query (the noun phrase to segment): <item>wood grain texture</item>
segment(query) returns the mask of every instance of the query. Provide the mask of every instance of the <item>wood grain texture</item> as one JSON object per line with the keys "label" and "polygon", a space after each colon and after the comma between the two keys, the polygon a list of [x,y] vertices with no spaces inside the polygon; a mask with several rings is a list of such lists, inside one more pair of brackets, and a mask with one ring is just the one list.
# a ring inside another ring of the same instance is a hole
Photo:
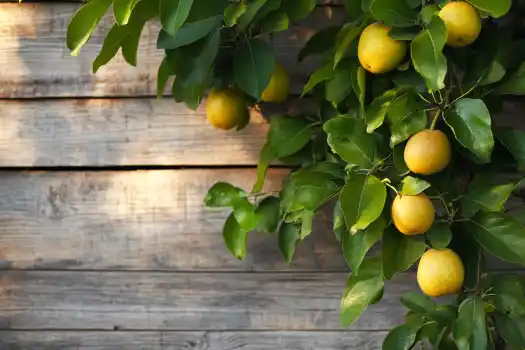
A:
{"label": "wood grain texture", "polygon": [[271,331],[265,332],[183,332],[176,331],[158,332],[56,332],[43,331],[34,332],[0,331],[0,347],[12,350],[119,350],[123,349],[142,350],[283,350],[380,350],[386,333],[379,331],[374,332],[358,331],[332,332],[328,331],[308,332]]}
{"label": "wood grain texture", "polygon": [[[339,305],[347,277],[346,273],[168,273],[142,272],[13,271],[4,271],[0,277],[0,329],[24,330],[29,329],[54,330],[195,330],[339,330]],[[353,326],[352,330],[387,330],[401,322],[405,311],[399,301],[400,295],[416,288],[416,274],[403,274],[388,283],[382,301],[370,307]]]}
{"label": "wood grain texture", "polygon": [[[222,226],[229,210],[206,209],[202,201],[210,186],[217,181],[228,181],[247,190],[254,184],[255,169],[197,169],[192,170],[167,170],[108,172],[0,172],[0,267],[32,269],[80,269],[201,270],[331,270],[348,271],[341,255],[340,246],[333,236],[329,220],[317,220],[314,234],[299,245],[295,262],[289,268],[279,253],[275,236],[258,233],[250,233],[247,258],[238,262],[225,248],[222,236]],[[271,171],[267,184],[267,190],[280,190],[282,179],[289,171],[276,169]]]}
{"label": "wood grain texture", "polygon": [[[153,22],[145,28],[139,49],[138,68],[128,66],[119,54],[115,61],[100,69],[97,74],[92,74],[92,61],[100,49],[106,33],[112,25],[112,16],[106,16],[90,40],[82,50],[79,57],[71,57],[65,45],[65,33],[70,18],[79,5],[74,3],[1,3],[0,8],[0,93],[1,98],[22,98],[64,96],[148,96],[156,94],[156,79],[158,67],[164,53],[155,47],[160,24]],[[306,79],[307,74],[312,71],[316,64],[314,59],[307,59],[302,64],[297,64],[297,55],[304,42],[320,28],[341,23],[346,16],[343,7],[318,7],[308,19],[294,26],[290,30],[277,34],[272,40],[278,58],[289,72],[295,86],[294,90],[299,92]]]}
{"label": "wood grain texture", "polygon": [[268,126],[262,117],[254,114],[250,125],[241,132],[214,129],[207,121],[203,105],[196,111],[189,110],[184,104],[176,104],[170,99],[141,98],[137,99],[84,99],[70,100],[66,99],[44,100],[0,100],[0,165],[5,167],[58,166],[175,165],[257,165],[260,150],[265,142]]}

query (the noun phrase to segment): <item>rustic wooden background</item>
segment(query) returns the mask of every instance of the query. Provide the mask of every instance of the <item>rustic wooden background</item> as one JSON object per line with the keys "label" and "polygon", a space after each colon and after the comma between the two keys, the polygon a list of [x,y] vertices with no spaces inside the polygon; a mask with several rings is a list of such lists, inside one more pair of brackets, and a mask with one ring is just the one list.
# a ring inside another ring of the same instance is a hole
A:
{"label": "rustic wooden background", "polygon": [[[141,43],[138,68],[128,67],[121,58],[92,75],[91,61],[98,51],[110,22],[106,22],[77,58],[70,57],[64,43],[67,22],[79,3],[69,2],[9,3],[0,1],[0,155],[0,293],[0,349],[146,349],[150,350],[179,349],[312,350],[379,349],[387,330],[402,321],[403,313],[397,297],[415,287],[415,275],[409,272],[388,284],[384,300],[370,309],[350,330],[342,330],[338,323],[338,307],[348,271],[326,221],[317,221],[315,234],[299,247],[293,266],[287,266],[281,258],[273,236],[252,234],[249,238],[249,253],[245,261],[236,261],[223,246],[221,228],[227,212],[205,209],[201,202],[209,186],[219,180],[230,181],[248,189],[255,179],[254,167],[268,127],[258,118],[243,132],[221,132],[208,125],[202,109],[194,112],[167,99],[155,100],[156,71],[162,54],[155,48],[158,26],[148,26]],[[345,17],[342,7],[320,3],[312,18],[277,36],[274,41],[278,56],[299,88],[314,63],[311,59],[297,65],[295,58],[303,42],[319,28],[340,22]],[[273,169],[267,187],[277,189],[287,170]]]}

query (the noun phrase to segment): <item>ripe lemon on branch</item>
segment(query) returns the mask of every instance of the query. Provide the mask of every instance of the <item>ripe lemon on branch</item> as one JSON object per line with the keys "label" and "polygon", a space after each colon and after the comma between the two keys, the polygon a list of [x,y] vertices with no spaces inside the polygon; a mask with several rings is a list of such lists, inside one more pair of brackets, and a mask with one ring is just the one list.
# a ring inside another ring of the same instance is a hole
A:
{"label": "ripe lemon on branch", "polygon": [[390,37],[388,33],[391,28],[381,23],[377,22],[370,25],[364,29],[359,39],[358,46],[358,58],[362,66],[368,71],[375,74],[385,73],[394,70],[403,60],[407,51],[407,46],[405,42],[396,40]]}
{"label": "ripe lemon on branch", "polygon": [[392,205],[392,218],[395,226],[400,232],[406,235],[415,235],[422,234],[429,230],[434,221],[435,214],[435,210],[431,201],[425,194],[412,195],[398,195],[395,199]]}
{"label": "ripe lemon on branch", "polygon": [[437,297],[449,294],[457,293],[462,287],[465,273],[463,263],[456,253],[449,249],[439,250],[431,249],[424,253],[419,263],[417,274],[417,281],[422,291],[426,294],[433,297]]}
{"label": "ripe lemon on branch", "polygon": [[444,6],[439,13],[439,17],[443,20],[447,28],[447,37],[446,42],[449,46],[458,47],[466,46],[474,42],[478,37],[481,31],[481,18],[477,10],[470,4],[464,1],[453,1]]}
{"label": "ripe lemon on branch", "polygon": [[451,157],[451,145],[446,135],[442,132],[438,130],[423,130],[410,138],[405,148],[404,155],[405,162],[410,170],[416,174],[429,175],[437,173],[441,171],[450,163]]}
{"label": "ripe lemon on branch", "polygon": [[290,80],[288,75],[286,71],[280,63],[276,61],[275,69],[268,85],[261,95],[261,100],[265,102],[284,102],[288,98],[290,91]]}
{"label": "ripe lemon on branch", "polygon": [[206,113],[208,121],[215,127],[220,129],[227,130],[231,129],[240,125],[249,117],[248,111],[244,100],[239,93],[232,89],[212,89],[209,94],[206,101]]}

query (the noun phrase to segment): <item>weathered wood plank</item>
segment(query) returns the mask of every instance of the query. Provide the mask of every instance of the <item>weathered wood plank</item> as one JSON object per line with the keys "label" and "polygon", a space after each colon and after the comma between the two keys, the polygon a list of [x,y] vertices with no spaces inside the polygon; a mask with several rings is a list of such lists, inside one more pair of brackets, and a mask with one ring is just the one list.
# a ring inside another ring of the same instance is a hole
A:
{"label": "weathered wood plank", "polygon": [[[220,330],[339,330],[339,305],[347,277],[346,273],[191,273],[40,271],[5,271],[0,276],[0,329],[24,330],[29,329],[62,330]],[[386,330],[402,321],[404,310],[398,299],[403,294],[416,288],[416,274],[405,274],[388,283],[383,300],[369,309],[351,329],[358,330]]]}
{"label": "weathered wood plank", "polygon": [[[78,57],[71,57],[65,45],[65,33],[70,18],[79,5],[74,3],[28,3],[24,4],[2,3],[0,7],[0,21],[2,25],[0,29],[0,98],[21,98],[63,96],[147,96],[156,94],[156,80],[157,70],[163,53],[155,48],[159,25],[155,22],[145,28],[139,50],[138,68],[127,66],[119,54],[116,61],[104,67],[96,74],[92,74],[91,65],[103,42],[104,34],[112,24],[112,18],[108,15]],[[273,40],[278,58],[287,69],[297,86],[302,86],[308,73],[313,69],[315,61],[309,59],[298,65],[296,61],[297,53],[307,39],[320,28],[342,22],[346,15],[342,7],[318,7],[307,20],[296,25],[288,31],[276,35]]]}
{"label": "weathered wood plank", "polygon": [[329,331],[307,332],[272,331],[266,332],[181,332],[177,331],[167,332],[55,332],[44,331],[32,332],[0,331],[0,347],[12,350],[120,350],[124,349],[143,350],[284,350],[297,350],[301,349],[318,350],[380,350],[386,332],[349,331],[341,332]]}
{"label": "weathered wood plank", "polygon": [[241,132],[216,130],[207,122],[203,105],[195,112],[169,99],[160,100],[148,98],[134,99],[24,100],[0,100],[0,166],[11,167],[52,166],[104,166],[129,165],[257,165],[259,152],[265,142],[268,126],[262,117],[254,114],[250,125]]}
{"label": "weathered wood plank", "polygon": [[[223,244],[222,226],[229,211],[205,209],[202,201],[209,187],[217,181],[228,181],[246,189],[251,187],[255,179],[255,169],[235,169],[217,170],[194,169],[196,170],[103,172],[0,172],[0,268],[43,269],[83,269],[200,270],[309,270],[318,269],[347,271],[346,266],[341,256],[340,246],[333,237],[328,219],[316,222],[315,233],[299,245],[295,262],[289,268],[279,253],[275,236],[258,233],[250,234],[248,254],[244,262],[232,257]],[[271,171],[267,185],[268,190],[279,190],[282,179],[289,171],[283,169]]]}

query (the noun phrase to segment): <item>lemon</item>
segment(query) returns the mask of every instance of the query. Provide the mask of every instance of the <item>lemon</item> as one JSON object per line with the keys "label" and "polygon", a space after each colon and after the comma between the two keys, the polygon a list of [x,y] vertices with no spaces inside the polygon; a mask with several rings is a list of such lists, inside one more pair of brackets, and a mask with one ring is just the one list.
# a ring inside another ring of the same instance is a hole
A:
{"label": "lemon", "polygon": [[443,20],[447,28],[447,38],[446,42],[449,46],[458,47],[466,46],[474,42],[478,37],[481,31],[481,18],[477,10],[470,4],[464,1],[453,1],[444,6],[439,13],[439,17]]}
{"label": "lemon", "polygon": [[402,233],[406,235],[415,235],[422,234],[429,230],[433,223],[434,222],[435,210],[431,201],[424,193],[412,196],[406,195],[398,195],[395,199],[392,205],[392,219],[397,229]]}
{"label": "lemon", "polygon": [[268,85],[261,95],[261,100],[265,102],[284,102],[287,98],[290,92],[290,80],[288,74],[279,62],[276,62],[274,71]]}
{"label": "lemon", "polygon": [[441,171],[450,163],[451,157],[451,145],[446,135],[442,132],[438,130],[424,130],[410,137],[404,151],[404,159],[406,164],[411,171],[417,174],[429,175],[437,173]]}
{"label": "lemon", "polygon": [[384,25],[382,23],[376,22],[364,29],[359,39],[358,46],[358,57],[361,64],[366,70],[372,73],[377,74],[385,73],[394,69],[401,63],[405,56],[407,51],[407,46],[405,42],[392,39],[388,34],[391,28]]}
{"label": "lemon", "polygon": [[436,297],[459,292],[464,282],[464,267],[462,261],[456,253],[449,249],[439,250],[431,249],[424,253],[419,263],[417,274],[417,279],[419,286],[424,293],[432,297]]}
{"label": "lemon", "polygon": [[206,100],[206,113],[208,121],[216,128],[227,130],[236,127],[248,118],[248,111],[242,96],[232,89],[212,89],[209,94]]}

